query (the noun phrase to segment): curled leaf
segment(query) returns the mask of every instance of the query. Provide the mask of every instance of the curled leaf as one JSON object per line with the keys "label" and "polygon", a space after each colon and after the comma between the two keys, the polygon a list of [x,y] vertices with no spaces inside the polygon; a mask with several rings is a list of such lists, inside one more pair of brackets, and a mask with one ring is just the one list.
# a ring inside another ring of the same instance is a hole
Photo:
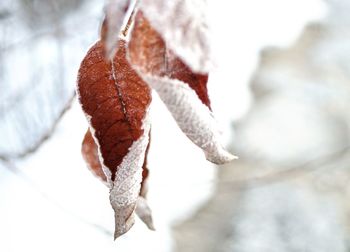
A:
{"label": "curled leaf", "polygon": [[144,161],[145,153],[149,141],[148,136],[150,125],[147,116],[144,125],[144,134],[136,141],[131,146],[128,153],[123,159],[122,163],[119,165],[116,178],[110,192],[110,201],[115,213],[115,232],[114,237],[115,239],[129,230],[134,223],[134,215],[140,190],[140,186],[142,178],[142,166]]}
{"label": "curled leaf", "polygon": [[134,66],[136,66],[144,73],[149,73],[156,76],[166,76],[170,78],[180,80],[188,84],[196,93],[202,102],[210,108],[210,101],[208,95],[207,88],[208,74],[203,74],[193,73],[189,67],[169,49],[166,46],[164,41],[156,30],[155,30],[144,16],[142,12],[138,12],[135,18],[135,22],[131,40],[129,44],[129,58]]}
{"label": "curled leaf", "polygon": [[146,224],[149,229],[154,231],[155,229],[153,222],[152,213],[152,212],[145,198],[141,196],[138,197],[138,198],[136,210],[136,213],[142,221]]}
{"label": "curled leaf", "polygon": [[153,222],[152,213],[147,201],[148,185],[148,181],[149,173],[147,157],[148,157],[148,153],[150,145],[150,133],[149,135],[149,142],[146,151],[143,167],[142,174],[142,178],[140,194],[137,205],[136,212],[139,217],[147,226],[150,230],[155,230]]}
{"label": "curled leaf", "polygon": [[162,36],[168,47],[172,50],[195,72],[208,73],[211,67],[211,52],[208,20],[207,15],[208,9],[207,0],[173,0],[169,1],[159,0],[144,0],[140,2],[140,8],[143,12],[154,28]]}
{"label": "curled leaf", "polygon": [[156,90],[162,100],[167,106],[183,132],[198,146],[203,150],[208,160],[218,164],[222,164],[230,161],[236,157],[225,151],[220,142],[220,133],[217,124],[210,111],[210,104],[206,87],[208,76],[194,73],[189,69],[185,63],[175,56],[173,52],[168,50],[165,43],[157,31],[154,30],[143,14],[139,12],[136,14],[134,27],[129,45],[129,59],[134,67],[148,84]]}
{"label": "curled leaf", "polygon": [[115,238],[127,232],[134,223],[134,213],[140,189],[140,185],[142,178],[142,168],[149,137],[150,123],[148,117],[148,110],[151,99],[150,89],[136,73],[126,59],[126,44],[125,40],[120,40],[118,50],[112,61],[106,61],[104,56],[102,43],[98,42],[91,48],[82,62],[79,70],[77,91],[82,108],[89,122],[91,132],[97,146],[99,158],[110,189],[110,200],[115,213]]}
{"label": "curled leaf", "polygon": [[98,149],[96,144],[89,129],[88,129],[84,137],[82,145],[82,150],[81,148],[82,155],[87,165],[90,170],[95,176],[99,178],[105,183],[107,183],[107,179],[106,176],[103,171],[98,155]]}
{"label": "curled leaf", "polygon": [[149,175],[148,162],[148,154],[150,146],[151,140],[151,135],[149,132],[149,142],[146,151],[143,165],[142,174],[142,180],[141,185],[140,196],[141,196],[146,199],[148,191],[148,179]]}
{"label": "curled leaf", "polygon": [[218,164],[223,164],[231,161],[236,158],[223,148],[220,142],[220,133],[218,129],[217,123],[211,115],[210,111],[198,98],[195,92],[185,83],[179,80],[145,74],[143,77],[156,90],[160,97],[166,104],[168,109],[172,114],[180,128],[186,135],[189,139],[203,150],[208,161]]}
{"label": "curled leaf", "polygon": [[[84,137],[82,145],[82,153],[83,157],[86,162],[88,167],[94,175],[103,181],[107,186],[107,179],[103,171],[102,166],[99,159],[98,152],[98,148],[95,142],[89,129],[88,129]],[[150,144],[150,140],[146,150],[144,161],[142,168],[142,176],[141,187],[137,203],[136,209],[136,213],[143,222],[147,225],[149,229],[154,230],[154,227],[152,217],[152,213],[146,199],[147,195],[147,182],[149,171],[147,167],[147,156]]]}

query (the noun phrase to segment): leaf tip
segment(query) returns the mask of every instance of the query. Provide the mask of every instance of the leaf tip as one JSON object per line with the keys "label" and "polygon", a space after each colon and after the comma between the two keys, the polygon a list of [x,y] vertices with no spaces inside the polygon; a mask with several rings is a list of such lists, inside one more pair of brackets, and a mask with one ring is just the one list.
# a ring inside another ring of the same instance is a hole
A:
{"label": "leaf tip", "polygon": [[214,152],[205,152],[206,159],[211,162],[220,165],[225,164],[230,162],[236,159],[238,159],[238,157],[230,153],[223,148],[221,147],[215,150],[217,151]]}
{"label": "leaf tip", "polygon": [[138,199],[137,205],[136,212],[139,217],[146,225],[150,230],[155,231],[154,223],[153,222],[152,213],[150,208],[145,198],[140,196]]}
{"label": "leaf tip", "polygon": [[115,214],[115,223],[114,240],[121,236],[130,230],[133,225],[134,225],[135,221],[134,215],[135,205],[127,205],[129,206],[114,208]]}
{"label": "leaf tip", "polygon": [[146,215],[142,217],[140,217],[142,220],[146,225],[148,229],[152,231],[156,231],[153,221],[152,215]]}

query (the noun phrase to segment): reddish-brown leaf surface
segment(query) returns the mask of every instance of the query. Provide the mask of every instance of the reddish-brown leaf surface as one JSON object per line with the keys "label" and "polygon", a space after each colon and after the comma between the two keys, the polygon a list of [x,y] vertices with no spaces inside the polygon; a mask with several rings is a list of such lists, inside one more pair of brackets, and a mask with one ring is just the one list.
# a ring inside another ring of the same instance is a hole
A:
{"label": "reddish-brown leaf surface", "polygon": [[[82,155],[89,168],[92,172],[93,174],[99,178],[104,182],[107,182],[106,176],[103,171],[98,155],[98,148],[95,142],[89,129],[88,129],[84,137],[84,139],[82,143]],[[142,180],[141,185],[140,196],[146,198],[147,196],[147,181],[149,174],[149,172],[147,158],[150,145],[150,141],[149,141],[145,155],[145,157],[142,169]]]}
{"label": "reddish-brown leaf surface", "polygon": [[139,10],[135,17],[135,22],[128,48],[130,62],[134,65],[139,67],[143,72],[162,77],[165,76],[173,79],[177,79],[186,83],[194,90],[202,102],[210,108],[210,102],[207,91],[207,87],[208,75],[197,74],[192,72],[188,66],[170,50],[166,46],[164,41],[157,31],[153,29],[149,22]]}
{"label": "reddish-brown leaf surface", "polygon": [[132,68],[126,59],[126,49],[125,41],[121,40],[119,43],[119,48],[112,61],[106,61],[104,57],[102,43],[98,42],[90,49],[83,61],[79,70],[77,90],[82,107],[88,119],[102,157],[103,165],[109,169],[111,173],[111,180],[114,181],[115,175],[118,165],[122,162],[123,158],[127,153],[133,142],[137,140],[143,134],[142,123],[151,100],[151,94],[148,86],[136,73]]}
{"label": "reddish-brown leaf surface", "polygon": [[128,58],[133,66],[147,83],[156,90],[160,98],[164,102],[183,133],[195,144],[204,151],[207,160],[217,164],[224,164],[236,158],[224,149],[220,141],[221,133],[217,123],[214,118],[210,110],[210,104],[207,92],[207,84],[208,76],[193,73],[188,66],[169,50],[161,37],[151,25],[141,12],[137,12],[135,22],[128,48]]}
{"label": "reddish-brown leaf surface", "polygon": [[98,150],[94,140],[89,129],[88,129],[84,137],[81,152],[82,150],[82,155],[88,167],[92,172],[95,176],[99,177],[103,182],[107,182],[107,180],[106,176],[103,171],[98,155]]}

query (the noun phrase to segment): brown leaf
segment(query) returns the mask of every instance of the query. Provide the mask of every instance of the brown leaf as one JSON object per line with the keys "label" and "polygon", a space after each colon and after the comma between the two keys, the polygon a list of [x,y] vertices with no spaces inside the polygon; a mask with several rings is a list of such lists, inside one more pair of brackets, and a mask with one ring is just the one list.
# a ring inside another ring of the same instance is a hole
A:
{"label": "brown leaf", "polygon": [[135,22],[131,40],[128,47],[129,49],[129,56],[131,63],[139,67],[144,72],[163,77],[166,76],[172,79],[178,79],[189,85],[196,93],[202,102],[210,108],[210,101],[208,95],[207,88],[208,74],[199,74],[192,72],[190,68],[178,57],[169,49],[166,46],[164,41],[157,31],[152,27],[141,11],[139,11],[135,17]]}
{"label": "brown leaf", "polygon": [[142,123],[151,100],[151,96],[149,88],[133,70],[125,58],[125,41],[119,41],[119,51],[111,63],[104,60],[101,43],[97,42],[89,51],[83,61],[80,68],[78,78],[78,90],[77,90],[82,107],[89,120],[90,126],[94,131],[94,136],[98,143],[103,160],[103,164],[111,171],[111,180],[114,181],[116,170],[132,143],[136,140],[143,134]]}
{"label": "brown leaf", "polygon": [[151,132],[149,132],[149,140],[147,148],[145,154],[145,156],[142,168],[142,179],[140,192],[140,196],[147,198],[148,188],[148,179],[149,175],[148,162],[148,156],[151,140]]}
{"label": "brown leaf", "polygon": [[159,34],[153,28],[141,12],[136,13],[134,28],[131,35],[128,53],[129,59],[133,66],[147,83],[156,90],[162,100],[167,106],[180,128],[186,135],[189,139],[203,150],[208,160],[218,164],[222,164],[230,161],[235,158],[223,148],[220,142],[220,130],[210,110],[210,104],[206,87],[208,76],[194,73],[177,57],[167,48],[165,43]]}
{"label": "brown leaf", "polygon": [[[152,214],[151,210],[147,202],[147,197],[148,187],[147,182],[149,174],[149,170],[147,166],[147,158],[150,144],[150,140],[146,150],[144,161],[142,168],[142,176],[141,187],[139,195],[139,198],[137,202],[136,213],[143,222],[147,225],[149,229],[154,230]],[[89,129],[88,129],[84,137],[82,145],[82,153],[83,157],[87,164],[89,168],[95,176],[99,178],[107,185],[107,179],[103,171],[102,166],[99,159],[98,152],[98,148],[95,142]]]}
{"label": "brown leaf", "polygon": [[146,150],[145,157],[142,169],[142,179],[140,192],[140,196],[139,196],[137,205],[136,212],[139,217],[147,226],[150,230],[155,230],[153,222],[152,213],[152,212],[147,202],[148,184],[149,171],[148,166],[148,155],[151,139],[149,133],[149,142]]}
{"label": "brown leaf", "polygon": [[142,167],[148,142],[150,123],[148,117],[148,108],[151,101],[151,95],[149,87],[135,72],[126,59],[126,42],[120,39],[118,50],[112,61],[106,61],[103,54],[103,45],[98,41],[89,51],[83,61],[79,70],[77,91],[82,108],[85,113],[90,125],[90,129],[96,142],[101,163],[109,185],[111,189],[110,194],[110,200],[115,213],[116,224],[115,237],[116,238],[129,230],[134,222],[133,214],[135,210],[137,198],[139,194],[142,177]]}
{"label": "brown leaf", "polygon": [[98,155],[98,149],[93,138],[89,129],[88,129],[84,137],[81,152],[82,150],[82,155],[90,170],[96,177],[100,178],[103,182],[107,183],[107,179],[106,176],[103,171]]}

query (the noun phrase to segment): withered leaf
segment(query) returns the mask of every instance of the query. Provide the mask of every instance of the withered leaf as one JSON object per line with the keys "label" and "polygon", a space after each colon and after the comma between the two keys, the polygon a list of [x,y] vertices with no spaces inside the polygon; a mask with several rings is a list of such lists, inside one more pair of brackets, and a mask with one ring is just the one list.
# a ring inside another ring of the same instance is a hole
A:
{"label": "withered leaf", "polygon": [[224,150],[220,143],[220,132],[210,110],[210,104],[206,87],[208,76],[193,73],[186,64],[182,61],[171,51],[167,48],[164,41],[155,29],[154,30],[148,21],[140,11],[135,16],[135,22],[128,48],[128,53],[129,59],[133,66],[147,83],[158,92],[159,96],[167,106],[183,132],[198,146],[203,149],[207,159],[212,162],[220,164],[228,162],[236,157]]}
{"label": "withered leaf", "polygon": [[172,79],[178,79],[189,85],[196,93],[202,102],[210,108],[210,101],[208,95],[207,88],[208,74],[199,74],[192,72],[190,68],[178,57],[171,50],[167,48],[165,42],[159,34],[150,24],[141,11],[136,14],[135,21],[135,26],[132,34],[132,38],[129,44],[129,56],[131,63],[139,67],[142,72],[162,77],[166,76]]}
{"label": "withered leaf", "polygon": [[143,12],[154,28],[161,35],[168,47],[174,51],[194,72],[208,73],[211,68],[211,51],[208,18],[208,0],[173,0],[169,1],[159,0],[144,0],[140,2],[140,8]]}
{"label": "withered leaf", "polygon": [[151,139],[151,131],[150,129],[149,136],[149,140],[147,148],[145,154],[144,162],[142,168],[142,178],[140,194],[143,198],[147,198],[148,188],[148,179],[149,175],[148,162],[148,155],[150,147]]}
{"label": "withered leaf", "polygon": [[142,169],[142,179],[140,193],[137,204],[136,213],[142,221],[146,224],[149,229],[154,230],[155,230],[153,222],[152,213],[147,201],[148,185],[149,170],[148,167],[148,154],[150,146],[151,140],[151,135],[149,132],[149,142],[146,150],[145,157]]}
{"label": "withered leaf", "polygon": [[98,148],[95,142],[89,129],[88,129],[84,137],[82,144],[82,150],[81,148],[82,155],[88,167],[93,174],[104,182],[107,183],[107,179],[105,174],[103,171],[98,155]]}
{"label": "withered leaf", "polygon": [[82,108],[89,122],[90,129],[96,142],[103,171],[110,187],[110,200],[115,213],[116,226],[115,231],[115,238],[127,232],[134,223],[134,213],[142,179],[142,167],[148,142],[150,123],[148,117],[148,110],[151,99],[150,89],[136,73],[126,59],[126,44],[125,40],[120,40],[118,50],[112,61],[106,61],[104,56],[102,43],[98,42],[91,48],[82,62],[79,70],[77,91]]}
{"label": "withered leaf", "polygon": [[[107,179],[103,171],[101,163],[99,159],[98,148],[95,142],[89,129],[88,129],[84,137],[82,145],[82,155],[87,164],[88,167],[93,174],[100,179],[107,185]],[[147,166],[147,160],[148,152],[150,144],[150,140],[146,150],[144,162],[142,168],[142,177],[141,186],[136,208],[136,213],[140,218],[148,227],[149,229],[154,230],[152,214],[150,207],[149,207],[146,199],[148,190],[147,186],[147,182],[149,174],[149,170]]]}

